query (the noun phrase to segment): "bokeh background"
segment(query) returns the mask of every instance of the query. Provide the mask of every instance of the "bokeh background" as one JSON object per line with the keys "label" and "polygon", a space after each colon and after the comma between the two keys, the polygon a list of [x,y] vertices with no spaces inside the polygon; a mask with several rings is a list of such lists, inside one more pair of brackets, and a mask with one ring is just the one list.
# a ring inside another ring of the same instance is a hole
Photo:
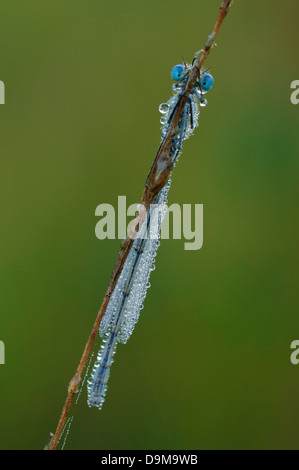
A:
{"label": "bokeh background", "polygon": [[[215,86],[208,96],[209,106],[202,110],[199,127],[193,137],[184,144],[183,154],[175,170],[168,202],[204,204],[204,245],[200,251],[184,251],[184,240],[162,240],[142,316],[128,344],[119,346],[110,379],[108,396],[102,411],[87,408],[85,389],[75,413],[66,449],[299,449],[299,366],[290,364],[291,342],[299,337],[298,236],[299,107],[290,103],[290,83],[299,78],[298,57],[298,1],[272,2],[264,0],[253,2],[236,1],[224,23],[207,65],[213,65]],[[191,58],[203,45],[216,18],[220,0],[167,0],[137,1],[64,0],[13,2],[0,0],[0,78],[6,85],[6,104],[0,106],[1,184],[1,303],[0,338],[6,345],[6,364],[0,367],[0,449],[41,449],[56,426],[66,394],[67,383],[73,375],[105,291],[119,248],[119,240],[99,241],[95,236],[95,207],[103,202],[116,205],[118,195],[127,195],[128,205],[139,201],[148,172],[160,141],[159,105],[171,96],[170,67]]]}

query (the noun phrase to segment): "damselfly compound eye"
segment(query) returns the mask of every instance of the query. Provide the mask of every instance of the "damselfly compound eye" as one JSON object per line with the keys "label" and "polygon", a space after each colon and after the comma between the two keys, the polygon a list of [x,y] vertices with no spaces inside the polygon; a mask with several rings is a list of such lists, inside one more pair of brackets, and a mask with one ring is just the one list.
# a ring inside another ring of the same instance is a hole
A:
{"label": "damselfly compound eye", "polygon": [[171,76],[174,80],[179,81],[181,78],[184,71],[184,66],[180,64],[174,66],[171,71]]}
{"label": "damselfly compound eye", "polygon": [[207,73],[203,76],[202,83],[202,88],[204,91],[208,91],[209,90],[213,87],[214,83],[214,79],[212,75],[208,73]]}

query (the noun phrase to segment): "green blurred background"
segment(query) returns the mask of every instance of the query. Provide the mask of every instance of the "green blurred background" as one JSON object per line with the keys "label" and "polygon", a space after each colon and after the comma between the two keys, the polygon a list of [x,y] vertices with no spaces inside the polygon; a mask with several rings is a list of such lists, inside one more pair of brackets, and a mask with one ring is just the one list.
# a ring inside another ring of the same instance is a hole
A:
{"label": "green blurred background", "polygon": [[[252,2],[236,1],[224,23],[207,65],[214,65],[215,88],[208,95],[209,106],[201,111],[200,126],[185,146],[174,174],[168,203],[202,203],[204,207],[204,245],[200,251],[184,251],[184,240],[162,240],[142,316],[127,346],[120,345],[112,370],[106,402],[101,412],[87,406],[85,389],[78,405],[66,449],[250,449],[299,448],[298,430],[299,412],[299,367],[290,363],[290,342],[299,338],[298,237],[299,106],[290,104],[290,83],[299,78],[298,57],[298,1],[272,2],[264,0]],[[117,195],[126,195],[128,204],[138,202],[150,167],[160,141],[159,104],[171,96],[170,68],[202,47],[214,23],[221,0],[164,0],[138,1],[62,0],[14,2],[1,0],[0,5],[0,78],[6,85],[6,104],[0,106],[1,184],[1,300],[0,338],[6,345],[6,364],[0,367],[0,449],[41,449],[56,426],[66,394],[66,387],[75,370],[108,282],[119,248],[119,240],[98,240],[95,236],[95,207],[101,203],[117,204]]]}

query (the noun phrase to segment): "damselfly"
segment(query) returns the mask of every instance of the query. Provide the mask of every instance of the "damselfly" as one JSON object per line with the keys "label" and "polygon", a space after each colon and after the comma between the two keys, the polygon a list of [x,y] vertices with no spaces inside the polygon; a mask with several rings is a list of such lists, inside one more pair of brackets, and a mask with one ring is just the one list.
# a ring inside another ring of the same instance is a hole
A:
{"label": "damselfly", "polygon": [[[139,317],[149,284],[150,273],[154,268],[154,263],[159,243],[160,232],[163,218],[166,212],[166,205],[171,182],[170,178],[166,184],[153,199],[153,202],[147,211],[147,215],[139,230],[128,255],[112,295],[101,323],[99,332],[103,340],[88,383],[88,405],[101,408],[105,399],[111,366],[118,342],[126,343],[131,335]],[[199,111],[199,106],[207,106],[207,101],[202,96],[213,86],[214,82],[213,76],[206,71],[201,73],[190,93],[177,127],[177,131],[172,139],[170,153],[172,167],[176,163],[182,147],[183,141],[190,137],[198,123]],[[159,109],[163,116],[160,121],[162,125],[162,138],[161,147],[174,117],[176,109],[182,97],[192,66],[187,64],[173,66],[171,76],[176,82],[172,87],[174,94],[168,102],[160,105]],[[163,158],[158,162],[157,173],[163,170]]]}

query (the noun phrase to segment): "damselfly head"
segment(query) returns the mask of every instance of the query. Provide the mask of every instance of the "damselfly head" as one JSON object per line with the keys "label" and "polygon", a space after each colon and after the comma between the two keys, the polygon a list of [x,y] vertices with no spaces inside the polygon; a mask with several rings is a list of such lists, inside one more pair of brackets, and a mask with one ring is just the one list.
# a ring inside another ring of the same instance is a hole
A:
{"label": "damselfly head", "polygon": [[209,73],[205,73],[202,79],[201,84],[203,90],[206,91],[210,90],[213,86],[214,84],[214,80],[213,76]]}
{"label": "damselfly head", "polygon": [[183,65],[179,64],[173,67],[171,71],[171,76],[175,81],[179,81],[182,78],[185,67]]}

